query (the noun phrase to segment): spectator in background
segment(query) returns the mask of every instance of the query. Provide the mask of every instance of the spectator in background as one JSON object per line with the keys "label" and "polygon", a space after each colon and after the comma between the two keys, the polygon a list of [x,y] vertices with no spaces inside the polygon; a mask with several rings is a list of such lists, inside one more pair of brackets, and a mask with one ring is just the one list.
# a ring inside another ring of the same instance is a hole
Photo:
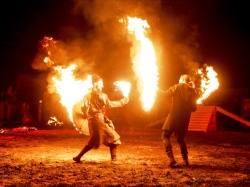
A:
{"label": "spectator in background", "polygon": [[5,116],[4,118],[8,121],[9,121],[13,120],[16,115],[17,109],[16,100],[17,102],[16,93],[15,91],[14,91],[12,86],[8,86],[8,87],[5,93],[4,94],[4,116]]}
{"label": "spectator in background", "polygon": [[1,91],[0,100],[1,102],[4,98],[4,93],[5,95],[4,91]]}
{"label": "spectator in background", "polygon": [[4,100],[7,102],[11,102],[9,103],[14,102],[16,101],[16,92],[14,91],[12,86],[9,86],[6,91],[4,95]]}

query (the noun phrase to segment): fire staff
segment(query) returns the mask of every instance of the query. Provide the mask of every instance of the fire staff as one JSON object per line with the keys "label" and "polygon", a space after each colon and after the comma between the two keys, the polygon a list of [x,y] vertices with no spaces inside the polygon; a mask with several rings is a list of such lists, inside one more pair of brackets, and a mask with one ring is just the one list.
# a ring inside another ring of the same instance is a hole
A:
{"label": "fire staff", "polygon": [[171,87],[166,91],[159,91],[167,97],[172,97],[172,106],[170,112],[163,125],[162,130],[162,136],[163,142],[167,155],[170,160],[169,167],[176,167],[177,163],[174,157],[170,140],[171,135],[175,132],[176,138],[181,150],[181,154],[186,166],[189,166],[187,146],[186,145],[184,138],[187,133],[191,114],[192,112],[196,111],[196,101],[198,97],[193,87],[193,85],[188,75],[181,75],[178,83]]}
{"label": "fire staff", "polygon": [[109,147],[112,161],[116,161],[116,152],[117,146],[121,144],[120,137],[118,133],[116,132],[112,121],[108,119],[105,115],[105,110],[108,108],[121,107],[129,102],[129,97],[124,97],[123,99],[116,101],[111,101],[106,94],[102,92],[103,86],[103,81],[101,77],[97,75],[92,75],[92,81],[93,87],[91,92],[85,96],[83,100],[82,111],[84,115],[88,120],[89,129],[90,133],[90,138],[85,146],[76,157],[72,157],[75,162],[80,162],[82,156],[86,153],[92,149],[98,149],[102,143],[103,144]]}

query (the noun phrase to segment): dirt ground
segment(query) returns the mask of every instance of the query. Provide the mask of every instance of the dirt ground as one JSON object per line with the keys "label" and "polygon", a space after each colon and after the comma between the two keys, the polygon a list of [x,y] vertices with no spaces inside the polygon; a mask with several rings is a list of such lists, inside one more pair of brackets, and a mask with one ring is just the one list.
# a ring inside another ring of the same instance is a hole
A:
{"label": "dirt ground", "polygon": [[161,139],[161,129],[124,127],[116,129],[121,136],[122,145],[118,146],[118,161],[113,164],[110,160],[109,148],[103,145],[99,149],[88,152],[82,159],[82,163],[74,163],[72,159],[82,148],[89,137],[79,134],[75,129],[34,130],[23,133],[14,133],[12,132],[0,134],[0,186],[18,187],[49,186],[158,186],[167,186],[178,187],[193,186],[198,187],[219,186],[236,187],[250,186],[250,132],[241,132],[219,131],[206,133],[204,132],[189,132],[186,138],[189,152],[190,166],[186,168],[182,163],[179,148],[174,136],[172,138],[174,152],[176,159],[180,166],[177,168],[169,168],[167,159]]}

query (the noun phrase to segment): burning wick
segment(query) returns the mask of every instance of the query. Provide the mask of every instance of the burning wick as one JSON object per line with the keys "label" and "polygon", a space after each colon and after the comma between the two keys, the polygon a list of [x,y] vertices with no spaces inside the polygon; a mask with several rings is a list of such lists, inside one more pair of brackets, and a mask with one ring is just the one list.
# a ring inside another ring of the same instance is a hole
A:
{"label": "burning wick", "polygon": [[123,96],[126,97],[128,97],[129,96],[131,84],[129,82],[121,81],[116,81],[115,83],[114,81],[114,85],[118,88],[117,89],[121,91]]}

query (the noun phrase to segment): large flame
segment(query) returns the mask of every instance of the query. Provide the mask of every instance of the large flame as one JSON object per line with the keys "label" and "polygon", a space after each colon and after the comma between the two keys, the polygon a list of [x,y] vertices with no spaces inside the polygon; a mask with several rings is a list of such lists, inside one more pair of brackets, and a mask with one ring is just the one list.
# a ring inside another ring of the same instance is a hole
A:
{"label": "large flame", "polygon": [[133,42],[133,46],[131,50],[131,54],[133,65],[133,69],[136,75],[137,79],[137,88],[140,93],[140,100],[142,103],[144,111],[149,111],[152,107],[155,101],[157,89],[158,89],[158,68],[156,64],[155,50],[154,50],[152,42],[145,36],[146,28],[150,28],[150,27],[146,20],[142,20],[138,18],[134,18],[128,17],[128,26],[127,26],[129,33],[134,35],[135,39]]}
{"label": "large flame", "polygon": [[[48,67],[50,67],[52,71],[53,69],[54,75],[51,79],[52,82],[50,86],[52,86],[56,93],[59,94],[60,98],[60,102],[66,109],[67,110],[69,119],[74,123],[73,120],[73,113],[72,115],[74,105],[83,99],[84,95],[86,95],[92,87],[91,77],[89,74],[85,80],[77,80],[74,74],[74,70],[76,70],[77,66],[78,65],[72,64],[66,67],[60,66],[55,64],[52,59],[53,55],[53,51],[59,51],[58,46],[56,46],[57,41],[54,41],[52,37],[47,37],[46,35],[40,42],[43,48],[46,53],[46,56],[43,61],[45,62]],[[50,119],[54,119],[56,118],[52,118]]]}
{"label": "large flame", "polygon": [[92,87],[91,76],[89,75],[87,79],[83,81],[81,80],[76,80],[75,76],[74,76],[73,72],[77,66],[73,64],[66,68],[61,68],[63,67],[59,66],[54,69],[58,72],[56,77],[55,75],[52,79],[54,82],[54,88],[55,86],[57,92],[60,96],[61,98],[60,103],[64,106],[65,106],[69,115],[70,120],[73,122],[72,116],[72,112],[73,106],[83,98],[83,96],[87,94]]}
{"label": "large flame", "polygon": [[212,69],[214,68],[210,66],[206,66],[205,69],[199,69],[198,72],[199,76],[200,74],[201,80],[201,93],[202,93],[200,97],[197,101],[197,104],[202,104],[202,103],[205,99],[211,95],[211,93],[218,89],[219,85],[219,82],[217,78],[217,73]]}

